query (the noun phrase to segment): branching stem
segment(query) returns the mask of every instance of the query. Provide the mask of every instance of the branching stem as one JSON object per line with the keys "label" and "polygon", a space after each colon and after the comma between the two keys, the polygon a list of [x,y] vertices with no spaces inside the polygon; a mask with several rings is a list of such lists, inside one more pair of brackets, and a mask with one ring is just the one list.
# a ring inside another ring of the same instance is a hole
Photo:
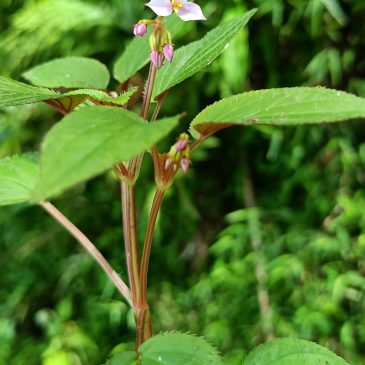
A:
{"label": "branching stem", "polygon": [[49,202],[46,201],[41,203],[41,206],[58,222],[75,238],[94,259],[105,272],[121,294],[132,307],[132,300],[130,291],[128,287],[96,247],[78,228],[55,207]]}

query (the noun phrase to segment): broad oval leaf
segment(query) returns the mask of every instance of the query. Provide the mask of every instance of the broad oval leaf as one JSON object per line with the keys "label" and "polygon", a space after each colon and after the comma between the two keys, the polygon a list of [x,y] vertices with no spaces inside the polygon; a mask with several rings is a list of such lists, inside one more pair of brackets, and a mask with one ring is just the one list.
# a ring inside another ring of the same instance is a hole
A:
{"label": "broad oval leaf", "polygon": [[246,13],[229,21],[223,23],[215,28],[200,40],[189,44],[180,48],[175,52],[173,61],[170,65],[166,63],[157,74],[153,95],[154,98],[161,94],[172,87],[198,72],[207,66],[223,52],[226,47],[228,47],[230,42],[234,37],[247,23],[257,10],[254,9]]}
{"label": "broad oval leaf", "polygon": [[243,365],[315,365],[349,365],[346,361],[327,349],[315,343],[298,339],[278,339],[259,346],[250,353],[245,360]]}
{"label": "broad oval leaf", "polygon": [[96,106],[81,109],[68,115],[53,127],[45,137],[42,145],[40,163],[40,182],[36,187],[33,196],[33,201],[40,201],[64,190],[79,182],[83,181],[103,172],[122,160],[129,160],[133,157],[145,151],[151,147],[174,128],[178,121],[178,117],[168,118],[148,124],[135,114],[121,108]]}
{"label": "broad oval leaf", "polygon": [[201,134],[208,135],[230,125],[275,125],[286,126],[302,124],[314,124],[328,122],[336,122],[356,118],[365,118],[365,99],[340,91],[322,88],[297,87],[299,88],[292,88],[272,89],[248,92],[227,98],[210,105],[195,117],[190,126],[192,134],[196,131]]}
{"label": "broad oval leaf", "polygon": [[211,346],[208,342],[201,338],[193,335],[180,333],[163,333],[150,338],[149,340],[142,344],[139,350],[140,354],[141,365],[223,365],[222,361],[215,348]]}
{"label": "broad oval leaf", "polygon": [[51,90],[44,88],[36,87],[20,82],[14,80],[10,78],[4,77],[0,77],[0,107],[4,107],[20,105],[38,102],[43,101],[50,99],[59,97],[59,94]]}
{"label": "broad oval leaf", "polygon": [[87,88],[104,89],[108,86],[110,79],[109,73],[105,65],[94,59],[82,57],[66,57],[53,60],[35,67],[24,73],[23,77],[36,86],[52,88]]}
{"label": "broad oval leaf", "polygon": [[37,155],[35,154],[27,154],[23,155],[10,157],[0,160],[0,205],[7,205],[26,202],[30,200],[31,193],[39,177],[39,169]]}
{"label": "broad oval leaf", "polygon": [[[149,62],[150,47],[149,42],[149,36],[151,33],[151,28],[148,33],[143,37],[134,37],[125,50],[117,60],[114,66],[113,74],[115,79],[122,83],[134,75]],[[177,35],[184,33],[189,25],[173,14],[166,19],[165,24],[175,40]]]}

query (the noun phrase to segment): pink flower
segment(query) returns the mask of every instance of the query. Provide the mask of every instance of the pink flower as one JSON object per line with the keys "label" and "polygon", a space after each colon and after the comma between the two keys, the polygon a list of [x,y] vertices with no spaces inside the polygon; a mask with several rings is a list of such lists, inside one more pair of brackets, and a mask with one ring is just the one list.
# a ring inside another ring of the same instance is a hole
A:
{"label": "pink flower", "polygon": [[139,24],[139,23],[134,25],[134,29],[133,31],[135,36],[143,36],[147,31],[147,26],[144,24]]}
{"label": "pink flower", "polygon": [[171,63],[174,55],[174,49],[172,44],[166,44],[163,48],[163,52],[165,57],[168,61],[170,63]]}
{"label": "pink flower", "polygon": [[145,5],[149,7],[159,16],[167,16],[175,12],[181,19],[185,21],[194,20],[206,20],[206,19],[199,5],[193,3],[186,0],[152,0]]}
{"label": "pink flower", "polygon": [[150,57],[151,61],[156,68],[158,69],[162,66],[164,59],[164,55],[156,50],[152,50],[150,54]]}

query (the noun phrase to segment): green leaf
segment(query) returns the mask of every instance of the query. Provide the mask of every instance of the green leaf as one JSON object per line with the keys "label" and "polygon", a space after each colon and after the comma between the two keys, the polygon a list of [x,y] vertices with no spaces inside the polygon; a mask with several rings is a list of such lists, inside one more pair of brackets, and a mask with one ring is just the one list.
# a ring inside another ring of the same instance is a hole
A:
{"label": "green leaf", "polygon": [[95,59],[80,57],[66,57],[64,58],[59,58],[35,67],[23,74],[23,77],[36,86],[55,88],[87,88],[104,89],[108,86],[110,79],[109,73],[105,65]]}
{"label": "green leaf", "polygon": [[226,98],[208,107],[195,117],[190,126],[191,132],[197,131],[205,136],[209,134],[231,125],[275,125],[286,126],[302,124],[314,124],[328,122],[334,122],[346,120],[354,118],[361,118],[365,117],[365,99],[340,91],[322,88],[312,88],[304,87],[302,88],[293,88],[273,89],[249,92]]}
{"label": "green leaf", "polygon": [[142,344],[139,350],[141,361],[141,365],[222,365],[222,361],[217,352],[210,344],[203,339],[193,335],[178,333],[163,333],[150,338],[149,340]]}
{"label": "green leaf", "polygon": [[178,117],[168,118],[148,124],[135,114],[121,108],[111,107],[94,106],[94,107],[83,108],[66,116],[49,131],[44,140],[42,146],[40,164],[40,182],[35,189],[33,200],[38,201],[65,190],[73,185],[103,172],[122,160],[126,161],[150,148],[173,129],[178,121]]}
{"label": "green leaf", "polygon": [[31,193],[39,176],[39,169],[37,161],[37,156],[34,154],[24,154],[26,155],[14,156],[0,160],[0,205],[7,205],[25,202],[29,201]]}
{"label": "green leaf", "polygon": [[79,96],[84,95],[82,96],[88,97],[92,100],[95,100],[100,102],[109,103],[117,105],[123,105],[127,103],[130,98],[138,89],[138,87],[133,87],[128,90],[115,98],[109,95],[105,92],[100,90],[88,89],[80,89],[71,91],[62,95],[67,96]]}
{"label": "green leaf", "polygon": [[315,365],[349,365],[346,361],[336,355],[327,349],[315,343],[298,339],[278,339],[259,346],[249,354],[242,365]]}
{"label": "green leaf", "polygon": [[59,94],[51,90],[43,88],[36,87],[22,83],[6,77],[0,77],[0,107],[5,107],[25,104],[34,103],[47,100],[53,98],[58,97]]}
{"label": "green leaf", "polygon": [[[151,28],[148,33],[143,37],[136,37],[131,41],[122,54],[117,60],[114,66],[113,74],[116,80],[122,83],[134,75],[144,66],[149,62],[150,47],[149,42],[149,36],[151,33]],[[181,33],[188,25],[175,15],[167,17],[165,24],[175,40],[178,33]]]}
{"label": "green leaf", "polygon": [[0,77],[0,107],[6,107],[32,103],[44,101],[52,105],[63,112],[71,112],[75,107],[88,98],[97,101],[108,104],[122,105],[126,104],[131,96],[136,92],[137,88],[135,86],[116,98],[111,97],[105,91],[90,89],[83,89],[75,90],[64,93],[55,92],[55,91],[44,88],[32,86],[6,77]]}
{"label": "green leaf", "polygon": [[135,365],[136,363],[136,352],[128,351],[127,352],[119,353],[118,353],[113,356],[107,361],[105,365]]}
{"label": "green leaf", "polygon": [[215,59],[227,48],[234,37],[247,23],[257,10],[254,9],[238,17],[237,17],[218,26],[200,40],[178,49],[175,53],[173,62],[170,64],[166,63],[157,74],[153,95],[154,98],[182,81],[198,72],[207,66]]}

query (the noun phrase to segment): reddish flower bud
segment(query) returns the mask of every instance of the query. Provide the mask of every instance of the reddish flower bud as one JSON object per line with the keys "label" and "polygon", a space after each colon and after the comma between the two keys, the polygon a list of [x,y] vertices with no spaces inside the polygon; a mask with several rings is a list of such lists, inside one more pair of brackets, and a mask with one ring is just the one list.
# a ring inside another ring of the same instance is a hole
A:
{"label": "reddish flower bud", "polygon": [[144,35],[147,31],[147,26],[144,24],[140,24],[138,23],[134,25],[134,29],[133,31],[135,36],[144,36]]}
{"label": "reddish flower bud", "polygon": [[158,69],[162,66],[164,59],[164,55],[156,50],[152,50],[150,54],[150,57],[151,61],[156,68]]}
{"label": "reddish flower bud", "polygon": [[186,139],[179,139],[176,143],[175,145],[177,152],[181,152],[185,150],[188,144],[188,140]]}
{"label": "reddish flower bud", "polygon": [[174,54],[174,48],[172,44],[166,44],[163,48],[163,52],[165,57],[168,61],[170,63],[172,62]]}
{"label": "reddish flower bud", "polygon": [[180,166],[184,174],[186,174],[188,170],[190,165],[190,161],[188,157],[183,157],[180,163]]}

